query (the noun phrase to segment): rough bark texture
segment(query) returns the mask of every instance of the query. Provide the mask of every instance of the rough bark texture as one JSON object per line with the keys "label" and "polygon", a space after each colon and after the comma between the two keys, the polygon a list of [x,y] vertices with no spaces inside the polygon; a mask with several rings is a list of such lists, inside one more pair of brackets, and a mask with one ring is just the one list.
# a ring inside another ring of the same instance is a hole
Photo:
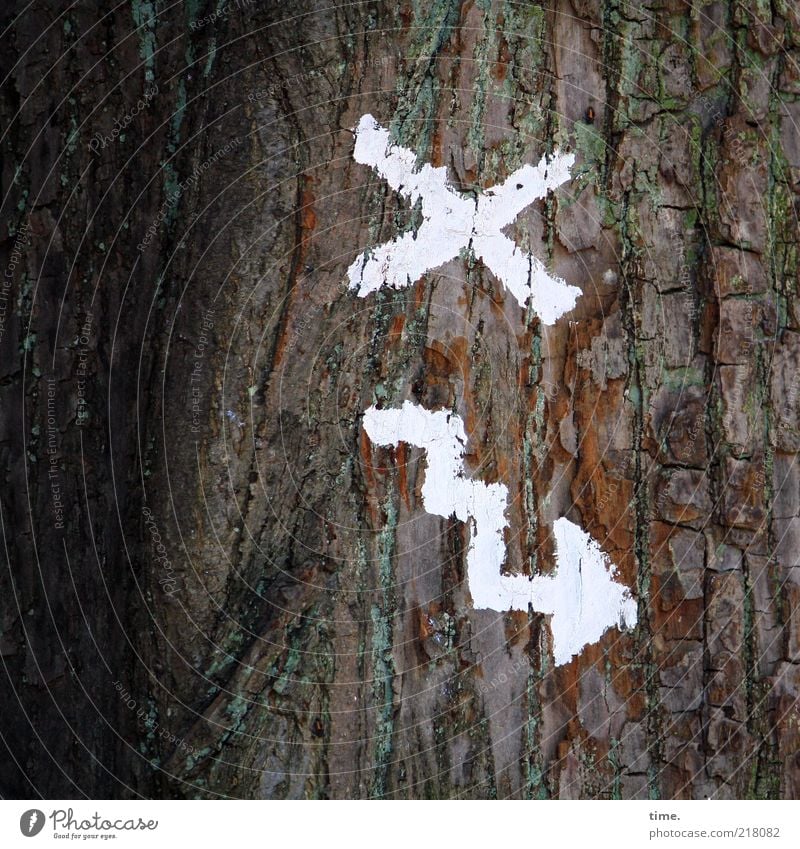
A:
{"label": "rough bark texture", "polygon": [[[796,210],[800,163],[800,19],[794,2],[471,1],[241,3],[210,21],[216,3],[133,2],[108,13],[47,2],[3,13],[2,267],[13,271],[0,353],[2,528],[2,796],[698,798],[800,795],[800,466],[800,332]],[[467,423],[472,475],[510,487],[508,570],[552,571],[551,522],[565,514],[599,540],[639,600],[639,626],[628,634],[613,629],[569,665],[554,668],[546,616],[472,610],[465,578],[466,525],[426,514],[420,504],[422,452],[372,447],[359,424],[365,407],[408,400],[456,411]],[[583,292],[574,312],[549,328],[522,310],[480,262],[453,261],[407,289],[358,298],[346,288],[345,270],[359,252],[415,225],[414,215],[372,170],[353,162],[353,125],[367,111],[465,191],[491,185],[557,146],[577,152],[574,180],[517,219],[512,235]],[[149,91],[151,95],[116,139],[109,134]]]}

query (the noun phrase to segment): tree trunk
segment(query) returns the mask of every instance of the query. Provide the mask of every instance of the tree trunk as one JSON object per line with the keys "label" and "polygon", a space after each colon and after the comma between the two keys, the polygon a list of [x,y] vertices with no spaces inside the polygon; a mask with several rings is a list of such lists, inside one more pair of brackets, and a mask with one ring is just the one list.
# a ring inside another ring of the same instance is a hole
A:
{"label": "tree trunk", "polygon": [[[238,2],[225,5],[135,2],[109,13],[45,2],[4,12],[3,195],[2,457],[4,462],[2,632],[3,796],[627,798],[798,797],[799,784],[800,544],[800,311],[796,289],[800,15],[792,3],[573,2]],[[477,610],[471,600],[464,561],[474,527],[424,510],[425,452],[401,442],[395,450],[372,443],[362,425],[367,407],[397,408],[405,401],[458,414],[466,425],[468,475],[508,487],[506,572],[553,575],[553,522],[564,515],[596,539],[638,602],[636,628],[612,628],[568,663],[555,665],[550,617],[541,612]],[[465,252],[404,288],[357,296],[346,274],[357,255],[419,225],[420,217],[374,170],[355,161],[353,129],[368,112],[423,163],[446,167],[449,183],[473,197],[556,149],[576,153],[571,180],[524,211],[504,232],[581,292],[573,311],[549,326],[519,304],[483,262]]]}

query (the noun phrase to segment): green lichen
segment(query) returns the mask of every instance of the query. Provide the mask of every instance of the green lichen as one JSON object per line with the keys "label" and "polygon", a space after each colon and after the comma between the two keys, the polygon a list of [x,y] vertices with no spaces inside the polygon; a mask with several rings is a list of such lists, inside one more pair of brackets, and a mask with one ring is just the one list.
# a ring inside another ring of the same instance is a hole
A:
{"label": "green lichen", "polygon": [[395,613],[395,584],[393,578],[393,561],[397,521],[397,512],[394,503],[393,487],[388,494],[384,508],[386,520],[379,537],[378,554],[379,582],[382,600],[381,604],[373,604],[370,611],[372,626],[371,653],[372,657],[373,694],[375,701],[375,725],[373,759],[374,768],[371,789],[371,796],[381,798],[386,795],[389,769],[393,747],[394,715],[393,692],[392,684],[395,672],[392,654],[393,645],[392,624]]}
{"label": "green lichen", "polygon": [[659,371],[661,385],[669,389],[678,391],[683,390],[690,386],[702,387],[706,386],[707,380],[705,373],[701,368],[689,366],[669,369],[664,368]]}
{"label": "green lichen", "polygon": [[386,793],[389,764],[392,751],[393,717],[392,691],[392,680],[394,673],[392,657],[392,640],[391,625],[382,607],[376,604],[371,607],[372,634],[373,692],[376,703],[376,716],[373,758],[374,769],[371,793],[372,797],[383,797]]}
{"label": "green lichen", "polygon": [[598,131],[595,125],[579,121],[574,124],[574,147],[583,164],[575,170],[574,177],[578,177],[585,173],[589,173],[593,176],[600,170],[607,156],[606,143],[602,133]]}
{"label": "green lichen", "polygon": [[635,270],[641,266],[640,253],[637,244],[641,237],[633,207],[636,196],[626,191],[623,200],[619,231],[622,247],[621,267],[623,287],[621,293],[622,316],[629,361],[626,396],[633,409],[634,515],[634,551],[637,563],[638,624],[634,634],[645,684],[648,767],[648,795],[654,799],[660,797],[660,764],[663,760],[662,724],[660,720],[660,708],[658,666],[655,659],[649,614],[651,585],[650,542],[650,484],[643,461],[645,416],[649,393],[644,379],[646,358],[645,343],[641,336],[641,286]]}
{"label": "green lichen", "polygon": [[622,767],[620,761],[620,741],[612,736],[609,745],[608,761],[613,773],[610,795],[611,799],[617,800],[622,798],[621,789]]}
{"label": "green lichen", "polygon": [[450,38],[459,18],[459,4],[453,0],[433,0],[429,3],[415,3],[415,27],[412,40],[406,51],[406,65],[407,73],[398,75],[397,88],[398,105],[389,127],[393,139],[398,143],[416,150],[421,162],[430,159],[436,112],[440,91],[440,84],[434,69],[436,59]]}
{"label": "green lichen", "polygon": [[541,684],[542,674],[531,665],[528,670],[526,682],[526,698],[527,716],[524,729],[525,737],[525,747],[523,757],[523,771],[525,782],[525,797],[529,799],[546,799],[551,796],[546,782],[547,768],[541,746],[542,706],[538,688]]}
{"label": "green lichen", "polygon": [[273,693],[284,694],[289,686],[292,682],[293,675],[299,666],[301,654],[299,646],[291,646],[282,669],[272,686]]}
{"label": "green lichen", "polygon": [[131,9],[133,20],[137,30],[139,39],[139,56],[144,61],[146,83],[151,83],[155,80],[154,69],[156,46],[155,24],[157,19],[155,3],[144,0],[132,0]]}
{"label": "green lichen", "polygon": [[[486,154],[485,133],[484,129],[487,97],[490,93],[490,70],[493,56],[496,51],[496,41],[495,28],[492,24],[490,16],[491,8],[484,3],[478,3],[478,7],[484,10],[483,24],[486,37],[478,40],[473,51],[473,66],[477,73],[469,111],[470,117],[467,133],[467,141],[476,157],[478,174],[483,174],[487,172],[485,160]],[[490,167],[491,172],[495,168]]]}

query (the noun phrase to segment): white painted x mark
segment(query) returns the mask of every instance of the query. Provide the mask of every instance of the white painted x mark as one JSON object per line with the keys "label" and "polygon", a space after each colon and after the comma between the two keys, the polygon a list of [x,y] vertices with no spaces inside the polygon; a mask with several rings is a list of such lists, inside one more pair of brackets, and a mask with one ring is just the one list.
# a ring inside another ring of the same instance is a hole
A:
{"label": "white painted x mark", "polygon": [[414,205],[421,200],[423,222],[416,233],[407,232],[389,242],[360,254],[348,269],[349,284],[363,297],[383,286],[403,288],[415,283],[424,273],[456,258],[463,249],[470,250],[485,263],[523,307],[529,302],[544,323],[551,324],[574,306],[581,290],[550,274],[541,260],[520,248],[501,232],[529,205],[569,179],[575,155],[555,152],[550,160],[543,156],[536,166],[525,165],[513,172],[502,184],[486,189],[475,198],[461,193],[448,183],[445,167],[434,167],[426,163],[417,169],[415,152],[390,142],[389,132],[369,114],[363,116],[355,130],[354,161],[373,167],[390,186]]}

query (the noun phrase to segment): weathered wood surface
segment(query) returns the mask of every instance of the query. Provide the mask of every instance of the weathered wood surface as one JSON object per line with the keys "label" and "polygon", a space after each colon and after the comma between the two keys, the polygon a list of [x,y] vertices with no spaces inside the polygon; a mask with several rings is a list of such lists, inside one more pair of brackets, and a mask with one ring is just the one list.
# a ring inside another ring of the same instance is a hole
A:
{"label": "weathered wood surface", "polygon": [[[8,268],[23,224],[31,238],[18,252],[0,354],[4,465],[2,609],[4,795],[311,797],[798,797],[800,665],[800,442],[797,218],[800,19],[794,3],[566,2],[309,3],[234,6],[212,21],[213,5],[132,3],[107,14],[42,2],[16,19],[4,9],[6,82],[2,103],[3,268]],[[599,540],[639,599],[639,626],[629,634],[612,630],[570,664],[554,669],[546,617],[472,610],[465,581],[466,526],[421,509],[422,452],[372,447],[360,424],[364,408],[406,401],[455,410],[466,421],[472,475],[510,487],[509,571],[552,571],[551,522],[565,514]],[[409,288],[356,298],[344,272],[359,252],[415,225],[412,213],[371,169],[353,162],[353,125],[368,111],[465,191],[483,189],[556,147],[576,152],[575,177],[506,231],[583,292],[574,311],[550,328],[522,310],[481,263],[450,262]],[[57,456],[63,528],[54,509],[50,456]],[[109,134],[150,93],[118,138]]]}

